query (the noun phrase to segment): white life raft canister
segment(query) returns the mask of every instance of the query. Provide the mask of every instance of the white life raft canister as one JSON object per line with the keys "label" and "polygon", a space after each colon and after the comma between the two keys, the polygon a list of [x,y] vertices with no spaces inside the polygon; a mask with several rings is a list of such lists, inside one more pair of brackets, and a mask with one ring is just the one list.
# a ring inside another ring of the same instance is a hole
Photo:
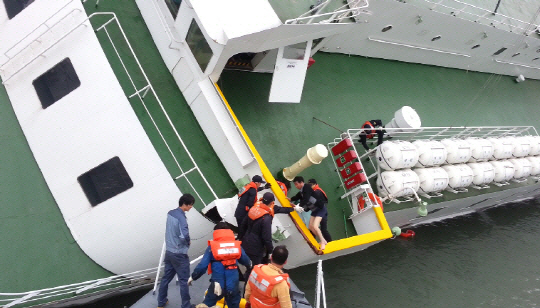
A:
{"label": "white life raft canister", "polygon": [[512,139],[514,144],[513,155],[515,157],[523,157],[528,156],[531,150],[531,140],[529,137],[525,136],[522,136],[518,137],[507,137]]}
{"label": "white life raft canister", "polygon": [[514,165],[507,160],[501,160],[499,161],[490,161],[489,163],[493,165],[495,172],[494,182],[504,182],[508,181],[513,178],[515,170],[515,169]]}
{"label": "white life raft canister", "polygon": [[536,156],[530,156],[526,158],[531,164],[531,174],[529,175],[535,176],[540,174],[540,157]]}
{"label": "white life raft canister", "polygon": [[498,159],[507,159],[512,157],[513,150],[514,148],[514,144],[511,139],[506,137],[502,138],[496,138],[492,137],[486,139],[491,142],[493,146],[493,158]]}
{"label": "white life raft canister", "polygon": [[530,161],[528,159],[524,158],[519,158],[517,159],[511,159],[507,160],[509,161],[513,164],[515,169],[514,176],[515,179],[520,179],[528,177],[531,173],[532,165]]}
{"label": "white life raft canister", "polygon": [[471,150],[471,157],[468,162],[475,162],[486,161],[492,157],[494,152],[494,148],[492,144],[489,140],[481,138],[469,138],[465,140],[470,144]]}
{"label": "white life raft canister", "polygon": [[443,168],[439,167],[433,167],[431,168],[419,168],[412,170],[417,174],[419,178],[420,183],[420,187],[419,191],[427,193],[441,191],[447,188],[449,180],[448,174]]}
{"label": "white life raft canister", "polygon": [[447,152],[446,148],[440,141],[432,140],[416,140],[411,144],[415,145],[418,150],[419,158],[416,167],[425,167],[438,166],[442,164],[446,161],[447,156]]}
{"label": "white life raft canister", "polygon": [[418,151],[416,147],[411,143],[406,141],[401,141],[387,141],[377,147],[376,154],[376,158],[378,163],[380,167],[386,170],[392,170],[410,168],[414,166],[418,161]]}
{"label": "white life raft canister", "polygon": [[471,168],[465,164],[460,164],[456,165],[445,165],[441,167],[448,173],[449,178],[449,182],[448,186],[451,188],[462,188],[471,185],[473,178],[473,172]]}
{"label": "white life raft canister", "polygon": [[393,171],[386,171],[382,172],[377,180],[377,184],[379,196],[384,197],[391,195],[395,198],[412,194],[419,190],[419,178],[416,173],[409,169]]}
{"label": "white life raft canister", "polygon": [[491,183],[494,179],[495,175],[495,171],[493,165],[488,162],[480,162],[476,163],[472,163],[466,164],[471,168],[473,172],[473,184],[478,185],[482,185]]}
{"label": "white life raft canister", "polygon": [[[410,132],[416,129],[421,127],[421,119],[417,113],[412,107],[408,106],[404,106],[394,113],[394,118],[390,122],[385,125],[387,135],[391,136],[396,133],[404,131]],[[400,128],[405,128],[408,130],[403,130]]]}
{"label": "white life raft canister", "polygon": [[468,162],[471,157],[471,149],[470,145],[467,141],[459,139],[443,139],[441,141],[447,149],[447,157],[446,162],[449,164],[459,164]]}
{"label": "white life raft canister", "polygon": [[531,156],[539,155],[540,153],[540,136],[528,136],[530,143],[531,148],[529,154]]}

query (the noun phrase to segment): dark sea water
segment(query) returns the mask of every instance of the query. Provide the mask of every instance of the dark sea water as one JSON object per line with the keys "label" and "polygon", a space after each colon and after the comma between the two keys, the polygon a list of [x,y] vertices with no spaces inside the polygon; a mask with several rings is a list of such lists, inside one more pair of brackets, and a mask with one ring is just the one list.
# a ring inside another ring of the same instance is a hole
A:
{"label": "dark sea water", "polygon": [[[413,228],[416,234],[414,239],[398,238],[382,242],[363,251],[323,262],[328,307],[487,307],[540,307],[540,200],[530,200],[524,202],[506,205],[461,217]],[[306,294],[307,299],[313,303],[315,296],[316,265],[309,265],[288,271],[294,281]],[[131,305],[142,293],[101,301],[87,307],[122,307]]]}

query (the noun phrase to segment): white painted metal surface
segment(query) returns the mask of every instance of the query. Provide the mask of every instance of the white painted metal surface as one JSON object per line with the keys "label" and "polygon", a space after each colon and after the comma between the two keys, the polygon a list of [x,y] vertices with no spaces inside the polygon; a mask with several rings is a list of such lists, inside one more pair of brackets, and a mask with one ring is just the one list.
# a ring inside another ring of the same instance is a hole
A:
{"label": "white painted metal surface", "polygon": [[291,46],[279,47],[272,82],[269,99],[269,102],[286,103],[299,103],[301,99],[308,63],[310,57],[312,44],[311,40],[305,43],[301,43]]}

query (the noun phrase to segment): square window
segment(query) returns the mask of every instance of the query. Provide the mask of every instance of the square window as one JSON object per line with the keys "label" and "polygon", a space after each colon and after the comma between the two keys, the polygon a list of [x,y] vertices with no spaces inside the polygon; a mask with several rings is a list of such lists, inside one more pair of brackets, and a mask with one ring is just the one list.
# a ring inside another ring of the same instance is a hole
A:
{"label": "square window", "polygon": [[133,183],[122,163],[119,157],[114,157],[78,177],[78,181],[86,195],[92,206],[95,206],[133,187]]}
{"label": "square window", "polygon": [[62,61],[46,72],[33,81],[34,87],[41,102],[43,109],[47,108],[80,86],[80,81],[69,58],[67,58]]}
{"label": "square window", "polygon": [[211,48],[205,38],[200,28],[195,20],[193,19],[188,30],[186,37],[186,41],[192,52],[202,71],[204,72],[212,57],[213,53]]}
{"label": "square window", "polygon": [[11,19],[21,12],[24,9],[29,5],[35,1],[33,0],[4,0],[4,5],[6,9],[7,13],[9,19]]}

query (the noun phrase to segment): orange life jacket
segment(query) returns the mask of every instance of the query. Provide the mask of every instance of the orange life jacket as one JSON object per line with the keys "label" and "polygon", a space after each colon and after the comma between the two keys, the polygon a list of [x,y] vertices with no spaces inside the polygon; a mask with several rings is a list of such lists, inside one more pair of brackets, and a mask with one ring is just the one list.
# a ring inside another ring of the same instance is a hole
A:
{"label": "orange life jacket", "polygon": [[[368,129],[364,131],[366,133],[366,137],[369,139],[371,139],[375,136],[375,132],[374,127],[370,121],[366,121],[361,128]],[[370,131],[369,128],[372,128]]]}
{"label": "orange life jacket", "polygon": [[317,190],[322,192],[328,201],[328,198],[325,192],[320,188],[318,184],[312,184],[312,188],[315,192]]}
{"label": "orange life jacket", "polygon": [[[240,241],[236,241],[234,235],[233,231],[229,229],[218,229],[213,232],[213,240],[208,241],[208,245],[210,246],[214,259],[221,262],[224,265],[225,269],[237,269],[236,260],[240,259],[242,250]],[[208,274],[212,274],[211,265],[210,263],[208,266]]]}
{"label": "orange life jacket", "polygon": [[[253,182],[250,182],[242,188],[238,195],[239,198],[244,194],[251,188],[254,188],[256,192],[258,188],[257,186],[258,185]],[[246,207],[246,211],[249,211],[249,207],[247,205]],[[257,198],[255,198],[254,203],[255,204],[257,200]]]}
{"label": "orange life jacket", "polygon": [[271,206],[266,205],[261,201],[259,201],[255,203],[255,205],[249,210],[248,215],[248,217],[253,220],[255,220],[265,215],[266,214],[270,214],[273,218],[274,214],[274,211],[273,206],[274,208],[274,203],[272,202]]}
{"label": "orange life jacket", "polygon": [[285,184],[279,181],[276,181],[280,188],[283,192],[285,195],[286,196],[287,196],[288,190]]}
{"label": "orange life jacket", "polygon": [[259,265],[254,266],[249,278],[249,283],[251,291],[251,295],[249,299],[250,303],[253,308],[279,308],[280,306],[279,299],[276,297],[272,297],[271,294],[274,286],[283,281],[286,281],[290,289],[289,274],[283,274],[272,276],[265,274],[260,267],[268,265],[259,264]]}

